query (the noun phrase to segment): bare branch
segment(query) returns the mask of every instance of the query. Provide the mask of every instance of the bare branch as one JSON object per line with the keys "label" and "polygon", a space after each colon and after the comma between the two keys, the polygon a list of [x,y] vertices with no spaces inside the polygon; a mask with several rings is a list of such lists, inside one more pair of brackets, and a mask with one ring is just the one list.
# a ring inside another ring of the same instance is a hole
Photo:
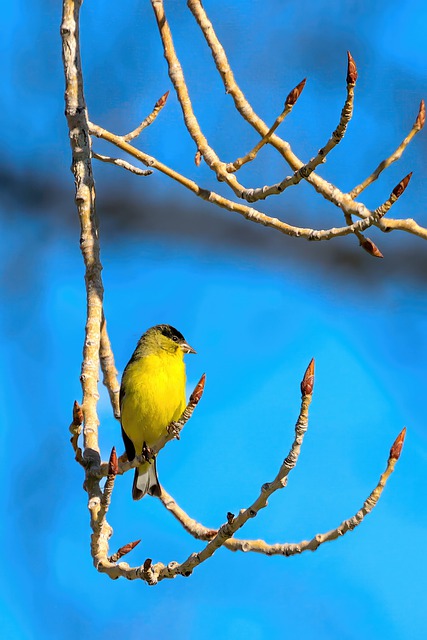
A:
{"label": "bare branch", "polygon": [[143,120],[139,126],[129,133],[123,136],[122,136],[125,141],[129,142],[139,136],[142,131],[148,126],[153,123],[165,105],[170,91],[165,92],[155,104],[152,112]]}
{"label": "bare branch", "polygon": [[101,555],[108,547],[108,541],[111,531],[104,518],[102,522],[98,520],[102,496],[99,481],[96,477],[100,462],[98,438],[98,419],[97,410],[99,373],[103,292],[102,284],[98,226],[95,208],[95,190],[91,162],[91,139],[89,133],[87,111],[84,97],[79,44],[79,14],[82,0],[64,0],[61,28],[62,50],[65,78],[65,112],[69,129],[72,154],[72,170],[74,175],[76,188],[75,200],[81,226],[80,245],[85,266],[85,274],[87,301],[87,317],[83,350],[83,359],[81,377],[83,396],[82,410],[84,419],[83,434],[83,459],[86,466],[85,488],[88,495],[88,505],[94,536],[98,535],[100,540],[99,551]]}
{"label": "bare branch", "polygon": [[182,68],[175,50],[169,25],[166,18],[163,0],[151,0],[152,5],[160,34],[164,50],[164,56],[168,64],[169,76],[173,85],[182,110],[186,128],[196,144],[197,150],[203,157],[208,166],[215,172],[219,180],[226,182],[239,198],[241,193],[245,188],[237,182],[235,176],[228,174],[225,163],[222,162],[209,144],[201,129],[193,110]]}
{"label": "bare branch", "polygon": [[[85,469],[85,482],[92,527],[91,552],[96,569],[114,578],[141,579],[152,585],[179,575],[188,576],[199,565],[208,559],[222,546],[235,550],[288,555],[316,549],[324,542],[335,539],[357,526],[375,506],[402,450],[406,429],[401,432],[391,448],[387,467],[377,486],[357,513],[335,529],[298,544],[268,544],[262,540],[237,540],[233,535],[267,505],[269,496],[287,485],[288,475],[298,462],[304,436],[308,427],[308,414],[314,386],[314,359],[308,366],[301,384],[301,404],[292,446],[273,481],[264,484],[254,502],[236,515],[228,511],[225,523],[217,529],[208,529],[188,516],[162,488],[160,500],[192,536],[208,542],[200,552],[191,554],[184,562],[155,563],[149,558],[137,568],[119,560],[137,546],[140,540],[126,544],[109,556],[109,542],[113,531],[107,520],[116,476],[156,455],[173,438],[179,439],[182,428],[191,417],[203,393],[206,377],[202,375],[181,417],[169,425],[163,438],[150,449],[144,445],[143,452],[130,463],[123,455],[119,460],[114,446],[108,463],[100,463],[97,406],[99,368],[103,371],[103,381],[108,390],[115,417],[119,417],[119,387],[113,355],[102,307],[103,297],[98,227],[95,209],[95,190],[92,172],[91,157],[120,166],[139,175],[148,175],[152,171],[144,171],[123,160],[91,153],[91,134],[107,140],[145,165],[157,169],[175,180],[200,197],[250,220],[276,229],[285,234],[310,240],[324,240],[353,233],[359,238],[363,248],[372,255],[381,256],[378,247],[361,233],[373,224],[385,231],[406,224],[408,230],[419,235],[427,232],[411,220],[381,220],[405,190],[411,177],[410,173],[395,187],[387,200],[373,212],[315,174],[314,170],[343,137],[352,115],[357,68],[352,57],[348,53],[347,96],[338,125],[329,141],[308,164],[304,165],[292,152],[289,144],[274,134],[277,128],[292,108],[302,91],[304,80],[287,97],[284,110],[269,129],[253,111],[236,84],[224,52],[201,5],[200,0],[188,0],[188,4],[202,29],[225,85],[241,114],[258,131],[261,139],[250,152],[227,167],[208,144],[193,111],[181,67],[175,52],[162,0],[151,0],[157,21],[171,78],[183,111],[185,124],[197,147],[196,165],[202,156],[219,179],[227,183],[238,197],[247,199],[259,193],[259,199],[265,198],[269,187],[258,190],[248,190],[238,183],[233,172],[254,158],[265,144],[272,144],[282,155],[294,171],[290,184],[305,178],[328,200],[343,210],[347,227],[317,230],[294,227],[245,205],[236,203],[206,189],[129,144],[147,126],[153,122],[166,102],[168,92],[158,100],[151,114],[135,130],[124,136],[117,136],[89,122],[84,98],[79,45],[79,14],[82,0],[63,0],[63,16],[61,30],[66,88],[65,97],[72,152],[72,165],[76,186],[76,202],[81,228],[80,244],[84,261],[87,299],[87,314],[81,379],[83,395],[82,407],[75,401],[71,426],[71,442],[77,460]],[[424,126],[425,110],[423,102],[412,131],[399,148],[400,156],[413,135]],[[83,453],[77,443],[83,431]],[[377,178],[385,166],[361,186]],[[362,219],[353,224],[352,214]],[[100,481],[105,475],[106,480],[102,491]]]}
{"label": "bare branch", "polygon": [[112,350],[107,328],[106,320],[103,313],[102,319],[100,347],[100,359],[101,369],[103,373],[103,383],[106,387],[108,391],[115,418],[120,419],[120,412],[119,399],[120,385],[117,378],[117,370],[115,366],[114,356]]}
{"label": "bare branch", "polygon": [[153,173],[151,170],[143,170],[133,165],[126,161],[119,158],[115,158],[107,156],[92,152],[92,157],[102,162],[114,164],[133,173],[137,175],[143,176],[147,176]]}
{"label": "bare branch", "polygon": [[[212,191],[202,188],[196,183],[163,164],[159,161],[122,140],[122,138],[108,131],[97,125],[90,123],[90,133],[112,143],[147,166],[151,166],[172,178],[203,199],[227,210],[240,214],[249,220],[277,230],[286,235],[317,241],[327,240],[364,230],[377,223],[383,214],[376,212],[370,212],[368,216],[357,222],[345,227],[340,227],[323,230],[318,230],[293,226],[283,222],[277,218],[271,217],[257,210],[242,204],[234,202]],[[369,211],[360,203],[350,203],[358,211]]]}
{"label": "bare branch", "polygon": [[97,221],[95,209],[95,190],[91,162],[91,139],[89,133],[87,111],[83,93],[82,82],[78,22],[81,0],[64,0],[61,33],[63,41],[63,57],[66,87],[65,92],[66,107],[65,112],[69,128],[72,153],[72,170],[75,178],[76,192],[75,198],[81,226],[80,245],[86,269],[85,277],[87,285],[87,303],[88,313],[85,334],[81,379],[83,394],[82,408],[84,417],[84,426],[83,430],[85,459],[95,465],[99,464],[98,429],[99,422],[96,409],[98,394],[97,388],[99,364],[100,331],[102,315],[103,287],[101,276],[101,269]]}
{"label": "bare branch", "polygon": [[[212,24],[208,18],[200,0],[188,0],[187,5],[194,16],[200,28],[211,51],[215,65],[222,79],[226,93],[231,95],[237,110],[248,123],[262,136],[266,135],[269,129],[265,122],[257,115],[237,84],[223,48],[217,37]],[[357,216],[363,218],[370,217],[371,213],[363,204],[359,209],[349,194],[345,194],[336,187],[322,178],[313,171],[305,178],[324,198],[342,209],[345,214]],[[305,165],[293,152],[288,142],[273,134],[269,140],[270,144],[278,150],[295,173]],[[387,219],[381,223],[374,223],[383,230],[401,229],[417,235],[423,239],[427,239],[427,229],[420,227],[414,220],[391,220]],[[346,81],[356,80],[349,67]],[[418,122],[421,126],[422,119]]]}
{"label": "bare branch", "polygon": [[253,149],[242,157],[237,159],[232,163],[226,164],[226,169],[230,174],[240,169],[245,164],[255,159],[258,153],[263,146],[268,143],[269,139],[287,115],[292,111],[293,107],[301,94],[304,88],[306,81],[305,77],[289,94],[286,99],[284,109],[275,121],[269,130],[257,144],[253,148]]}
{"label": "bare branch", "polygon": [[360,195],[365,189],[377,179],[383,171],[396,161],[399,160],[406,148],[416,134],[424,127],[425,121],[425,105],[424,100],[421,100],[418,114],[413,126],[409,134],[401,143],[395,151],[389,157],[382,161],[372,173],[361,183],[349,192],[350,197],[354,199]]}
{"label": "bare branch", "polygon": [[347,127],[353,114],[354,98],[354,89],[357,76],[357,71],[355,63],[349,51],[348,54],[347,83],[347,95],[344,105],[342,109],[339,123],[328,141],[308,163],[302,166],[291,176],[287,177],[279,183],[274,185],[255,189],[247,189],[243,197],[248,201],[253,202],[269,197],[268,196],[281,194],[284,190],[291,186],[296,185],[303,179],[307,179],[310,174],[321,164],[325,162],[326,158],[330,151],[338,145],[344,137]]}
{"label": "bare branch", "polygon": [[175,563],[166,567],[159,563],[153,567],[159,581],[165,578],[172,578],[178,575],[189,576],[195,568],[212,556],[217,550],[252,518],[258,514],[259,510],[267,506],[268,498],[276,491],[286,486],[288,473],[296,466],[304,437],[308,426],[308,412],[312,397],[311,393],[313,388],[314,376],[314,360],[312,360],[308,367],[301,385],[302,395],[300,413],[295,428],[295,438],[290,451],[282,464],[276,477],[271,483],[265,483],[261,488],[260,494],[250,507],[241,510],[237,516],[227,513],[227,522],[221,526],[202,551],[192,554],[181,564]]}
{"label": "bare branch", "polygon": [[[233,538],[225,541],[224,546],[231,551],[237,551],[261,553],[269,556],[276,555],[291,556],[307,551],[316,551],[323,543],[335,540],[341,537],[358,526],[377,504],[400,455],[407,429],[403,429],[392,446],[385,471],[381,476],[377,485],[365,501],[361,509],[352,517],[344,521],[336,528],[324,533],[316,534],[311,540],[304,540],[298,543],[280,543],[270,544],[261,539],[254,540]],[[206,540],[212,539],[216,534],[216,530],[209,529],[191,518],[180,508],[172,497],[162,487],[160,499],[165,506],[191,535],[197,539]]]}

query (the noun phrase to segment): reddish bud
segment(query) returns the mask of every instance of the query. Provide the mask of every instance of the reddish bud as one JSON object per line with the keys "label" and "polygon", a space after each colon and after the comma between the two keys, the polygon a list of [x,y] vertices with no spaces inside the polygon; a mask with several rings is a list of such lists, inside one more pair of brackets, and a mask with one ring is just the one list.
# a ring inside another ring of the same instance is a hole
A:
{"label": "reddish bud", "polygon": [[143,565],[144,571],[149,571],[152,565],[152,559],[148,558],[144,561]]}
{"label": "reddish bud", "polygon": [[301,383],[301,392],[303,396],[310,395],[313,393],[314,381],[314,362],[315,364],[314,357],[310,362],[307,368]]}
{"label": "reddish bud", "polygon": [[347,53],[348,58],[347,75],[347,79],[346,77],[347,84],[350,84],[355,85],[358,77],[358,74],[356,64],[350,52],[348,50]]}
{"label": "reddish bud", "polygon": [[73,424],[77,426],[80,426],[83,422],[83,413],[81,405],[76,401],[74,401],[73,410]]}
{"label": "reddish bud", "polygon": [[108,471],[108,475],[111,476],[116,476],[118,473],[118,461],[115,447],[113,447],[110,454]]}
{"label": "reddish bud", "polygon": [[376,245],[373,242],[370,238],[362,238],[360,242],[360,244],[364,250],[374,257],[383,258],[383,255]]}
{"label": "reddish bud", "polygon": [[306,82],[306,78],[304,78],[288,95],[285,101],[285,107],[292,107],[296,102],[300,96],[305,86]]}
{"label": "reddish bud", "polygon": [[155,108],[163,108],[166,103],[168,97],[170,92],[169,93],[169,90],[161,96],[157,101],[155,105]]}
{"label": "reddish bud", "polygon": [[202,155],[200,151],[198,149],[195,155],[194,161],[197,167],[199,167],[201,163]]}
{"label": "reddish bud", "polygon": [[424,100],[421,100],[418,114],[415,123],[415,127],[416,125],[420,131],[423,127],[424,127],[426,115],[425,107],[425,103]]}
{"label": "reddish bud", "polygon": [[203,374],[200,379],[192,393],[189,402],[196,405],[200,400],[203,394],[205,383],[206,378],[206,374]]}
{"label": "reddish bud", "polygon": [[229,512],[227,514],[227,520],[228,524],[231,524],[234,520],[235,517],[233,513]]}
{"label": "reddish bud", "polygon": [[398,198],[403,194],[407,187],[412,176],[412,172],[410,172],[407,176],[402,179],[397,186],[393,189],[392,194]]}
{"label": "reddish bud", "polygon": [[401,454],[402,449],[406,434],[406,426],[399,434],[392,446],[390,450],[390,452],[389,459],[393,459],[398,460]]}
{"label": "reddish bud", "polygon": [[123,546],[118,550],[116,554],[117,560],[127,554],[135,548],[141,541],[140,539],[133,542],[127,544]]}

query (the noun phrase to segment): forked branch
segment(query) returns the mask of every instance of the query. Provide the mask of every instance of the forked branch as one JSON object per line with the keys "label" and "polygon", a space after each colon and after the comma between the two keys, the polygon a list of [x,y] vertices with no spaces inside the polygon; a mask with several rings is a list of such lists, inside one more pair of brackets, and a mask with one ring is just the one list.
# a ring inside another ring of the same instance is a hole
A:
{"label": "forked branch", "polygon": [[[162,487],[160,497],[162,503],[194,538],[208,542],[202,550],[191,554],[182,562],[171,561],[166,565],[161,562],[153,563],[150,557],[142,565],[135,567],[117,561],[124,555],[129,552],[138,544],[139,540],[121,547],[117,553],[108,556],[109,546],[108,540],[112,534],[112,530],[106,519],[110,503],[116,475],[126,470],[126,465],[121,468],[113,447],[108,465],[103,464],[102,469],[106,468],[107,478],[101,500],[101,507],[99,513],[99,522],[92,537],[92,549],[97,569],[113,578],[124,577],[130,580],[141,579],[151,585],[181,575],[188,577],[195,568],[213,556],[216,551],[223,546],[232,551],[254,552],[269,555],[291,556],[309,550],[314,551],[325,542],[337,539],[360,524],[368,513],[375,507],[401,453],[406,430],[401,432],[391,448],[386,469],[375,488],[355,515],[344,521],[336,528],[298,543],[283,543],[269,544],[263,540],[237,539],[233,535],[245,526],[248,520],[254,518],[268,503],[268,499],[272,494],[286,486],[289,473],[296,467],[303,443],[303,439],[308,427],[308,411],[312,397],[314,382],[314,362],[312,359],[301,382],[301,405],[292,446],[273,481],[262,485],[260,493],[253,503],[248,507],[240,510],[237,516],[228,511],[227,521],[217,529],[208,528],[194,520],[181,509],[173,498]],[[193,393],[188,406],[178,424],[185,423],[189,418],[202,393],[203,386],[200,382]]]}
{"label": "forked branch", "polygon": [[[216,67],[223,81],[227,93],[233,97],[235,105],[240,114],[260,135],[260,141],[245,155],[230,163],[221,160],[205,136],[194,111],[181,64],[174,46],[172,35],[167,19],[163,0],[151,0],[171,80],[183,114],[184,123],[196,146],[195,162],[198,166],[203,158],[218,180],[226,183],[236,197],[249,203],[255,203],[274,195],[280,195],[288,188],[306,180],[324,197],[343,212],[347,226],[327,229],[314,229],[289,224],[264,212],[222,196],[211,189],[205,188],[158,160],[129,144],[147,126],[152,123],[166,102],[167,93],[158,100],[153,111],[140,126],[125,136],[115,134],[95,124],[90,125],[91,134],[108,141],[151,169],[157,169],[203,199],[229,211],[242,215],[248,220],[277,230],[287,235],[312,240],[328,240],[350,234],[356,235],[362,248],[375,257],[382,257],[382,253],[371,240],[363,235],[363,231],[374,225],[384,231],[402,229],[427,240],[427,230],[410,219],[405,220],[381,219],[377,209],[371,210],[355,199],[386,167],[399,158],[416,133],[422,129],[425,119],[425,109],[422,101],[418,116],[410,133],[394,154],[380,165],[372,175],[348,194],[319,176],[315,171],[325,160],[327,156],[342,140],[353,114],[354,102],[354,91],[357,78],[357,68],[354,60],[348,51],[347,76],[347,94],[338,124],[328,141],[309,162],[304,163],[293,152],[289,143],[277,135],[276,130],[285,117],[290,114],[305,85],[305,79],[289,93],[283,110],[271,127],[267,126],[255,112],[237,84],[223,48],[219,41],[202,5],[200,0],[189,0],[188,4],[211,50]],[[266,143],[275,148],[293,170],[293,174],[274,184],[260,187],[246,187],[237,180],[235,172],[245,164],[256,159]],[[121,159],[92,154],[98,159],[115,164],[140,175],[147,175],[147,172]],[[353,215],[362,220],[358,223],[353,222]]]}
{"label": "forked branch", "polygon": [[[211,51],[214,62],[223,82],[226,93],[232,96],[236,109],[240,114],[257,132],[262,137],[268,133],[269,128],[256,113],[238,85],[223,48],[200,0],[188,0],[187,5],[194,16],[200,28]],[[370,217],[371,213],[364,205],[359,206],[349,194],[344,193],[336,186],[323,179],[316,172],[312,171],[303,177],[327,200],[342,210],[347,217],[353,215],[363,218]],[[374,223],[385,232],[395,229],[404,230],[427,240],[427,229],[418,225],[413,219],[401,220],[388,219]],[[276,133],[269,138],[269,144],[276,148],[295,173],[307,166],[293,152],[289,143],[281,138]],[[355,83],[357,77],[354,63],[350,55],[347,76],[347,85]],[[423,128],[424,122],[421,116],[415,133]],[[355,228],[354,233],[360,230]],[[376,251],[371,254],[376,256]]]}
{"label": "forked branch", "polygon": [[[258,132],[261,138],[249,153],[229,165],[221,161],[207,142],[194,115],[180,64],[177,58],[161,0],[152,0],[172,80],[183,111],[186,125],[196,144],[197,150],[218,177],[229,185],[237,196],[247,200],[249,191],[238,183],[234,173],[247,162],[254,160],[265,145],[269,144],[278,150],[294,171],[294,183],[303,178],[309,181],[322,195],[342,209],[348,226],[324,231],[295,227],[242,204],[233,202],[199,185],[129,144],[155,119],[166,102],[167,93],[158,101],[150,115],[135,129],[124,136],[117,136],[89,122],[84,96],[79,43],[79,14],[82,0],[63,0],[63,16],[61,28],[65,82],[66,115],[70,133],[76,193],[75,199],[81,227],[80,243],[85,267],[87,310],[81,379],[83,402],[74,404],[71,430],[71,442],[76,459],[85,470],[85,482],[92,533],[90,550],[97,570],[113,578],[141,579],[151,585],[178,575],[187,576],[223,546],[231,550],[252,551],[273,555],[290,555],[316,549],[326,541],[335,539],[357,526],[376,504],[401,452],[405,431],[401,432],[391,449],[387,467],[376,487],[358,512],[335,529],[300,543],[269,544],[261,540],[239,540],[233,536],[266,505],[271,494],[286,486],[288,475],[297,463],[308,424],[308,412],[312,397],[314,380],[314,360],[308,367],[301,384],[301,405],[292,446],[273,481],[264,484],[252,504],[235,515],[228,512],[224,523],[218,528],[208,529],[188,516],[162,488],[160,500],[194,538],[204,540],[207,544],[182,562],[154,563],[148,557],[141,566],[132,567],[121,559],[140,543],[139,539],[122,546],[110,555],[109,544],[113,531],[107,519],[117,476],[153,456],[172,439],[177,438],[202,397],[205,377],[199,381],[181,418],[170,425],[167,433],[157,446],[129,463],[124,455],[118,458],[114,446],[108,462],[100,463],[97,410],[99,371],[103,371],[103,381],[108,390],[115,418],[119,417],[119,387],[112,349],[104,318],[98,223],[95,210],[95,191],[91,161],[92,156],[140,174],[145,172],[125,161],[92,153],[91,134],[107,140],[145,165],[159,170],[206,200],[289,235],[314,240],[328,239],[351,233],[356,234],[366,250],[375,255],[375,245],[360,234],[372,224],[384,229],[401,228],[427,238],[427,231],[402,220],[382,219],[407,187],[411,173],[398,184],[385,202],[372,212],[353,199],[381,173],[380,168],[351,194],[344,194],[318,176],[314,170],[343,137],[353,109],[353,91],[356,78],[356,65],[349,54],[347,81],[347,96],[339,123],[330,140],[306,166],[293,154],[288,143],[277,136],[276,129],[295,104],[303,87],[303,81],[289,94],[283,111],[270,129],[255,114],[235,82],[224,53],[199,1],[189,0],[189,4],[205,36],[225,85],[243,116]],[[401,153],[412,137],[424,124],[425,114],[423,104],[413,129],[396,153]],[[362,219],[352,223],[352,214]],[[78,440],[83,437],[82,448]]]}

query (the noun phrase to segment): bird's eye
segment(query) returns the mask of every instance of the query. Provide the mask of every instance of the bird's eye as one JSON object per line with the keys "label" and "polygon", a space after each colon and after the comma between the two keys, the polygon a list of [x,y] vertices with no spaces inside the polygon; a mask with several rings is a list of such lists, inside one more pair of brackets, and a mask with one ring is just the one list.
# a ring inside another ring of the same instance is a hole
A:
{"label": "bird's eye", "polygon": [[172,339],[174,342],[178,342],[178,337],[174,335],[172,338]]}

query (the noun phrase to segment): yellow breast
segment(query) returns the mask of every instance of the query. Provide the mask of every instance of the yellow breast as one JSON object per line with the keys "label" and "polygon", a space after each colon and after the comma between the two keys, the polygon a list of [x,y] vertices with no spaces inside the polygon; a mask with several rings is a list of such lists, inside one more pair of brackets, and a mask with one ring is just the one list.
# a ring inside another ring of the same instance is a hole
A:
{"label": "yellow breast", "polygon": [[129,363],[124,373],[122,383],[125,391],[121,406],[121,420],[123,429],[134,444],[136,454],[140,454],[144,441],[150,446],[154,446],[162,435],[166,433],[166,428],[170,422],[179,418],[186,406],[185,391],[185,366],[181,354],[173,355],[165,353],[158,355],[147,355]]}

